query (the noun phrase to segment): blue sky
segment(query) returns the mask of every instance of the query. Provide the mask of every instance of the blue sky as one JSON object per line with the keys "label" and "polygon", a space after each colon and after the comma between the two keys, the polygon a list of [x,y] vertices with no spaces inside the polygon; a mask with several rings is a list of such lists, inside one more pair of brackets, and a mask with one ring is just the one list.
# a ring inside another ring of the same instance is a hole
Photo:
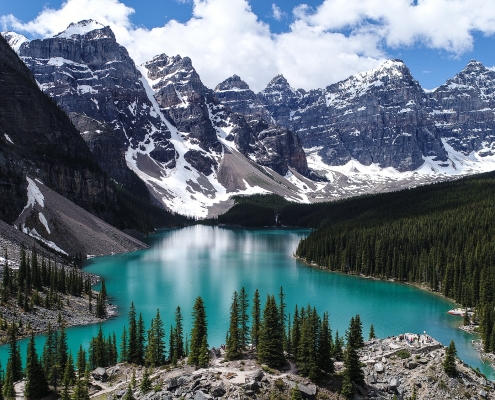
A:
{"label": "blue sky", "polygon": [[39,1],[38,0],[0,1],[0,16],[3,29],[15,30],[31,38],[49,36],[62,30],[70,23],[84,18],[93,18],[112,27],[119,42],[125,46],[138,64],[161,52],[191,56],[194,65],[207,85],[212,86],[234,73],[240,75],[255,90],[261,90],[274,75],[282,72],[293,86],[308,89],[328,85],[357,72],[376,67],[386,58],[399,58],[403,60],[423,87],[430,89],[443,83],[462,69],[470,59],[476,59],[488,67],[495,66],[495,8],[483,0],[420,0],[415,3],[405,0],[307,0],[304,7],[302,1],[290,0],[270,2],[259,0],[62,0]]}

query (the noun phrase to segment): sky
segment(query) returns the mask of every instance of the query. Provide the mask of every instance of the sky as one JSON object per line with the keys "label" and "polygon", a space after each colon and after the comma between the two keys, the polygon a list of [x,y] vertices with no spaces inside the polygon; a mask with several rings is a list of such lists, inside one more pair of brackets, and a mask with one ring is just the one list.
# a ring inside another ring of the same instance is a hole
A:
{"label": "sky", "polygon": [[422,86],[427,89],[437,87],[463,69],[470,59],[475,59],[492,69],[495,65],[495,7],[488,0],[305,0],[128,0],[0,0],[0,29],[17,31],[31,39],[48,37],[64,30],[70,23],[86,19],[93,19],[112,28],[119,43],[127,48],[136,63],[140,64],[161,53],[190,57],[203,82],[211,88],[236,73],[256,91],[261,91],[274,76],[282,73],[293,87],[307,90],[323,87],[344,79],[353,74],[375,68],[387,59],[396,58],[402,59]]}

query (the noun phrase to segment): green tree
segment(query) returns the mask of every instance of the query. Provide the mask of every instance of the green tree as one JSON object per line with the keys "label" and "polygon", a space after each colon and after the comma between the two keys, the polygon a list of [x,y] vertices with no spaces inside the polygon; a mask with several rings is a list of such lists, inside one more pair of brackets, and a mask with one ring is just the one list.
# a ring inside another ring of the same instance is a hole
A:
{"label": "green tree", "polygon": [[139,362],[138,337],[138,330],[136,316],[136,310],[133,302],[131,302],[129,313],[129,324],[128,322],[129,330],[129,335],[128,358],[128,362],[138,364]]}
{"label": "green tree", "polygon": [[151,382],[149,376],[149,372],[147,368],[145,368],[145,369],[142,380],[140,386],[141,393],[145,394],[151,390]]}
{"label": "green tree", "polygon": [[77,363],[78,377],[82,377],[86,369],[86,352],[80,344],[79,350],[77,354]]}
{"label": "green tree", "polygon": [[147,365],[154,366],[152,367],[163,365],[165,361],[165,348],[164,339],[165,333],[163,327],[163,323],[161,319],[159,309],[157,309],[156,315],[152,320],[150,329],[148,332],[148,345],[146,351],[146,361]]}
{"label": "green tree", "polygon": [[303,399],[302,394],[297,384],[291,389],[290,396],[290,400],[301,400]]}
{"label": "green tree", "polygon": [[240,332],[239,336],[240,346],[243,351],[245,349],[249,341],[249,317],[248,313],[249,301],[244,287],[242,287],[239,294],[239,309],[240,309],[239,313],[240,319],[239,326]]}
{"label": "green tree", "polygon": [[203,368],[204,368],[208,367],[209,363],[209,355],[207,341],[206,336],[203,336],[202,345],[200,350],[199,361],[199,366]]}
{"label": "green tree", "polygon": [[348,331],[346,333],[347,342],[344,359],[344,366],[345,368],[344,375],[348,376],[350,382],[353,382],[359,385],[364,382],[364,376],[359,359],[359,356],[357,351],[362,340],[362,335],[359,341],[359,332],[356,328],[357,324],[356,322],[356,318],[352,317],[350,322]]}
{"label": "green tree", "polygon": [[232,298],[232,302],[230,310],[230,322],[229,329],[227,334],[226,349],[226,359],[233,360],[237,359],[241,356],[240,333],[239,327],[240,319],[240,314],[238,296],[237,292],[235,291]]}
{"label": "green tree", "polygon": [[258,289],[256,289],[253,300],[252,313],[252,322],[251,333],[252,345],[257,348],[259,341],[259,336],[261,324],[261,312],[260,297]]}
{"label": "green tree", "polygon": [[180,306],[177,306],[175,313],[175,325],[174,332],[175,346],[174,346],[176,354],[176,359],[178,360],[184,357],[184,342],[183,335],[184,337],[183,328],[183,323],[182,325],[183,318],[181,312]]}
{"label": "green tree", "polygon": [[34,335],[32,334],[29,342],[27,351],[26,374],[24,393],[24,396],[29,399],[36,398],[42,398],[50,393],[45,375],[39,361],[35,346]]}
{"label": "green tree", "polygon": [[203,301],[201,297],[197,297],[194,305],[192,314],[193,318],[193,327],[191,332],[191,336],[190,349],[189,354],[188,363],[194,365],[200,365],[200,357],[204,343],[208,348],[207,339],[207,322],[206,313]]}
{"label": "green tree", "polygon": [[17,342],[18,326],[13,322],[9,329],[9,337],[8,341],[9,345],[9,360],[7,366],[7,372],[9,369],[11,370],[13,382],[19,381],[23,377],[22,370],[22,365],[20,351]]}
{"label": "green tree", "polygon": [[450,376],[455,376],[457,373],[456,367],[456,363],[455,361],[457,353],[455,344],[453,340],[451,340],[451,341],[445,352],[445,359],[443,365],[445,373]]}
{"label": "green tree", "polygon": [[121,337],[120,352],[120,362],[124,362],[128,361],[129,357],[128,350],[128,340],[126,328],[124,325],[123,332]]}
{"label": "green tree", "polygon": [[285,364],[285,360],[283,352],[283,333],[280,324],[280,320],[279,311],[274,296],[268,296],[263,313],[263,318],[260,329],[258,348],[257,346],[259,363],[264,363],[271,367],[279,368]]}
{"label": "green tree", "polygon": [[374,325],[372,324],[370,325],[369,336],[369,340],[377,338],[376,337],[375,331],[374,329]]}

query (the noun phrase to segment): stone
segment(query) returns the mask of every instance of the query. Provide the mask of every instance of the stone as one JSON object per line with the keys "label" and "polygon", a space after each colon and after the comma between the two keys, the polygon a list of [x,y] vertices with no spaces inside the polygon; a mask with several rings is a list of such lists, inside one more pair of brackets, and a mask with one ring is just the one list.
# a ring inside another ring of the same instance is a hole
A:
{"label": "stone", "polygon": [[381,362],[377,362],[379,363],[376,363],[374,367],[375,371],[380,373],[384,372],[384,366]]}
{"label": "stone", "polygon": [[208,394],[203,392],[204,391],[199,390],[195,392],[194,399],[195,400],[211,400],[212,398],[213,397]]}
{"label": "stone", "polygon": [[483,398],[486,398],[488,394],[487,391],[486,391],[482,389],[483,390],[479,390],[478,394]]}
{"label": "stone", "polygon": [[226,392],[225,386],[223,382],[221,382],[213,386],[212,387],[210,392],[213,397],[222,397]]}
{"label": "stone", "polygon": [[106,382],[106,381],[108,378],[105,368],[99,367],[100,368],[96,368],[91,374],[94,379],[101,382]]}
{"label": "stone", "polygon": [[254,372],[250,374],[247,375],[247,378],[251,380],[258,381],[262,381],[265,376],[264,372],[260,369],[259,369]]}

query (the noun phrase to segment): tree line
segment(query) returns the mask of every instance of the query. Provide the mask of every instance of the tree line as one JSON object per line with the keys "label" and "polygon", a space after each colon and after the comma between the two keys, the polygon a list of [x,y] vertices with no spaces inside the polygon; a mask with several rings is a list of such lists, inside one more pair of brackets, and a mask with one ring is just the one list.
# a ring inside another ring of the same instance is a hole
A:
{"label": "tree line", "polygon": [[[119,344],[115,332],[105,337],[101,325],[96,336],[92,338],[87,352],[81,345],[75,360],[67,345],[67,337],[63,323],[59,320],[60,330],[55,331],[50,328],[41,354],[38,358],[33,336],[29,341],[26,367],[23,371],[17,339],[18,331],[15,323],[9,328],[9,358],[5,374],[0,373],[3,398],[13,398],[13,382],[26,378],[25,394],[26,398],[37,398],[39,394],[48,395],[50,388],[62,390],[62,399],[88,399],[89,371],[99,367],[106,367],[122,362],[146,366],[145,378],[149,376],[149,369],[167,364],[176,365],[186,359],[188,364],[203,367],[208,366],[210,358],[206,309],[202,297],[197,297],[192,310],[192,328],[189,335],[184,333],[181,307],[176,308],[168,336],[158,308],[148,327],[146,327],[141,313],[137,313],[134,303],[129,307],[128,322],[123,328]],[[296,305],[292,315],[287,310],[283,289],[276,295],[268,295],[262,308],[259,290],[255,291],[251,303],[244,288],[239,291],[233,293],[229,316],[229,327],[226,334],[225,357],[229,360],[241,359],[249,352],[254,352],[259,363],[271,368],[284,368],[290,360],[296,364],[300,374],[318,382],[334,372],[334,360],[344,361],[345,368],[342,393],[348,397],[352,395],[353,383],[361,384],[364,378],[357,351],[364,346],[360,316],[352,317],[346,335],[332,334],[328,313],[319,314],[311,304],[301,308]],[[150,382],[143,378],[145,388],[150,388]],[[369,338],[374,338],[374,330],[371,325]]]}

